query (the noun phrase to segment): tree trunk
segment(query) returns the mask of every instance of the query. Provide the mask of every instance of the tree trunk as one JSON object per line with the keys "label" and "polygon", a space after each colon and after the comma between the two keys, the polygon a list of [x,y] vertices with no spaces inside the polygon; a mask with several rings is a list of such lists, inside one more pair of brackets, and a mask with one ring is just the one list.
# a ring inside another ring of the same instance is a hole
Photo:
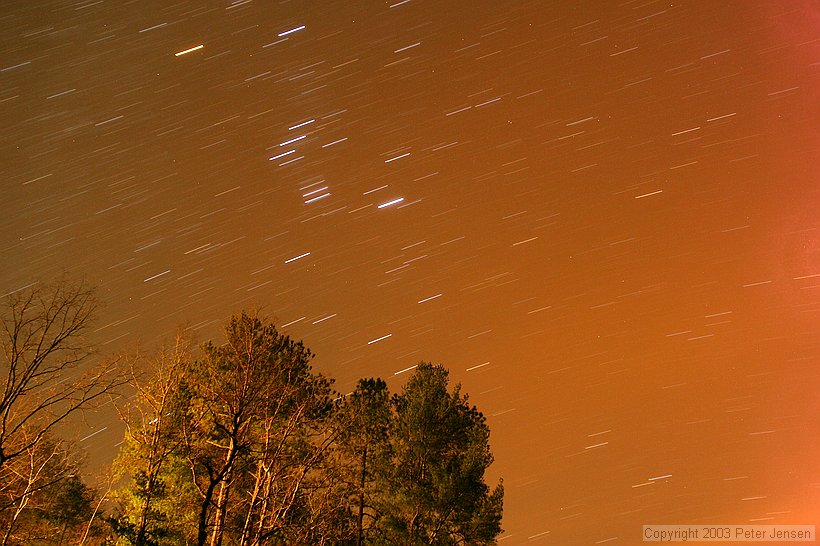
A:
{"label": "tree trunk", "polygon": [[140,512],[140,518],[135,543],[138,546],[142,546],[145,544],[149,519],[148,517],[152,499],[153,490],[156,485],[156,473],[150,468],[148,481],[146,489],[146,495],[143,500]]}
{"label": "tree trunk", "polygon": [[211,478],[208,487],[205,492],[198,519],[198,523],[197,546],[205,546],[207,539],[207,522],[208,510],[211,504],[215,488],[220,482],[219,478]]}
{"label": "tree trunk", "polygon": [[146,495],[143,500],[140,512],[140,518],[136,538],[136,546],[142,546],[145,544],[149,520],[149,514],[155,488],[161,464],[161,461],[155,461],[154,458],[160,448],[158,446],[160,440],[159,435],[162,424],[164,405],[160,407],[157,422],[151,437],[150,452],[150,457],[148,465]]}
{"label": "tree trunk", "polygon": [[2,546],[7,546],[17,518],[17,514],[16,513],[9,523],[5,533],[4,534],[2,542]]}
{"label": "tree trunk", "polygon": [[222,542],[230,484],[236,451],[236,443],[233,436],[230,439],[223,470],[220,481],[220,489],[216,505],[216,512],[214,520],[214,527],[211,538],[210,546],[221,546]]}
{"label": "tree trunk", "polygon": [[216,504],[216,512],[213,532],[211,537],[210,546],[221,546],[224,532],[224,525],[226,514],[226,509],[230,485],[230,471],[221,482],[220,489]]}
{"label": "tree trunk", "polygon": [[259,520],[257,523],[251,544],[253,546],[258,546],[261,542],[262,535],[265,530],[266,522],[269,516],[269,508],[271,495],[272,475],[271,470],[269,467],[265,469],[263,486],[262,501],[259,512]]}
{"label": "tree trunk", "polygon": [[254,482],[254,487],[248,502],[248,510],[243,527],[239,544],[241,546],[247,546],[250,538],[251,526],[252,517],[255,511],[255,506],[258,500],[260,491],[263,472],[263,463],[260,461],[257,465],[257,470]]}
{"label": "tree trunk", "polygon": [[19,517],[27,505],[29,500],[29,495],[31,478],[29,478],[29,484],[26,485],[26,490],[20,499],[19,504],[15,509],[15,511],[8,523],[8,527],[3,537],[2,546],[8,546],[11,535]]}
{"label": "tree trunk", "polygon": [[357,546],[362,546],[363,542],[363,523],[365,503],[366,464],[367,460],[367,447],[365,446],[362,453],[359,497],[359,501],[357,523]]}

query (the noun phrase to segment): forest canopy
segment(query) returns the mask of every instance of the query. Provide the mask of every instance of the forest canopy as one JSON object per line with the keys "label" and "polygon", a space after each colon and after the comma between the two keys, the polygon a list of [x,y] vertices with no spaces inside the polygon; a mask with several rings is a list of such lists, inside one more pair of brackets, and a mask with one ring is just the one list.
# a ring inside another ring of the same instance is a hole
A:
{"label": "forest canopy", "polygon": [[[228,319],[222,340],[203,343],[197,349],[184,334],[149,358],[116,359],[100,365],[86,363],[93,353],[82,337],[93,315],[94,296],[84,285],[62,285],[21,292],[7,299],[3,317],[3,386],[0,458],[0,544],[241,545],[347,544],[493,545],[501,531],[503,484],[490,488],[484,474],[492,462],[487,421],[457,385],[450,387],[448,371],[442,365],[420,362],[399,392],[391,393],[383,379],[364,378],[346,396],[334,391],[332,380],[311,368],[312,352],[255,313],[242,312]],[[82,480],[82,459],[77,447],[59,434],[61,424],[69,415],[92,408],[105,396],[115,402],[126,429],[108,486],[97,491]]]}

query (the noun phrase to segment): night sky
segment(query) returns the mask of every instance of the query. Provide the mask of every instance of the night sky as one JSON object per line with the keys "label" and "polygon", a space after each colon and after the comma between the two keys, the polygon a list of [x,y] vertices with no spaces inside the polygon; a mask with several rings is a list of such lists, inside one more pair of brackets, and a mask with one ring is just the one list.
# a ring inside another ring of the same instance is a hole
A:
{"label": "night sky", "polygon": [[[199,341],[219,338],[223,322],[235,311],[257,308],[316,352],[315,366],[347,393],[361,376],[382,376],[396,391],[419,360],[443,363],[488,418],[495,461],[487,480],[503,477],[506,489],[503,544],[636,544],[643,524],[815,524],[820,510],[820,185],[820,4],[800,1],[670,2],[468,1],[81,1],[7,0],[0,16],[0,264],[0,294],[67,273],[95,284],[105,305],[92,329],[103,353],[156,345],[186,323]],[[113,457],[121,430],[109,416],[86,424],[79,444],[98,460]]]}

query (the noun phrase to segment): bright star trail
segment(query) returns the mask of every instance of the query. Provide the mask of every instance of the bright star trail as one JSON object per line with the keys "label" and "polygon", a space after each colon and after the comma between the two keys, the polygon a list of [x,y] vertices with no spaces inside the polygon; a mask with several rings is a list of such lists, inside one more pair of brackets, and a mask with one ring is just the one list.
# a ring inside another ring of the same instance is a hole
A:
{"label": "bright star trail", "polygon": [[[316,353],[315,366],[344,394],[362,377],[383,377],[397,391],[421,359],[442,363],[487,418],[495,460],[486,481],[505,480],[504,544],[639,544],[642,524],[816,524],[820,508],[820,187],[820,7],[812,2],[540,2],[396,0],[391,2],[87,2],[16,0],[4,4],[0,45],[0,168],[4,207],[0,219],[0,294],[66,274],[95,284],[104,303],[90,335],[104,354],[155,346],[186,324],[198,342],[218,338],[225,319],[241,309],[258,309]],[[123,431],[114,414],[100,413],[75,435],[96,469],[111,461]]]}
{"label": "bright star trail", "polygon": [[194,47],[175,53],[175,56],[181,56],[198,50],[204,48],[204,45],[199,45]]}

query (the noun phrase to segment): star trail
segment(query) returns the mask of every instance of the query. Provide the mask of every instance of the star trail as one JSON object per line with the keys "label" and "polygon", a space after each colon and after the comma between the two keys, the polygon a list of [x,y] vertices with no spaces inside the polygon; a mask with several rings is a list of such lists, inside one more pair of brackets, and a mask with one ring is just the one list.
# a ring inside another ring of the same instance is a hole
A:
{"label": "star trail", "polygon": [[[0,216],[0,294],[66,274],[94,283],[104,304],[92,335],[104,354],[157,345],[185,324],[199,341],[218,338],[223,321],[238,310],[257,308],[317,354],[315,365],[347,393],[360,377],[381,376],[397,387],[421,360],[443,363],[488,419],[495,458],[488,481],[503,477],[506,490],[502,544],[637,544],[642,524],[815,524],[820,508],[820,397],[820,185],[820,8],[812,2],[618,2],[456,1],[344,2],[11,0],[0,13],[0,162],[4,212]],[[76,438],[97,466],[111,461],[122,431],[114,415],[91,416]]]}

